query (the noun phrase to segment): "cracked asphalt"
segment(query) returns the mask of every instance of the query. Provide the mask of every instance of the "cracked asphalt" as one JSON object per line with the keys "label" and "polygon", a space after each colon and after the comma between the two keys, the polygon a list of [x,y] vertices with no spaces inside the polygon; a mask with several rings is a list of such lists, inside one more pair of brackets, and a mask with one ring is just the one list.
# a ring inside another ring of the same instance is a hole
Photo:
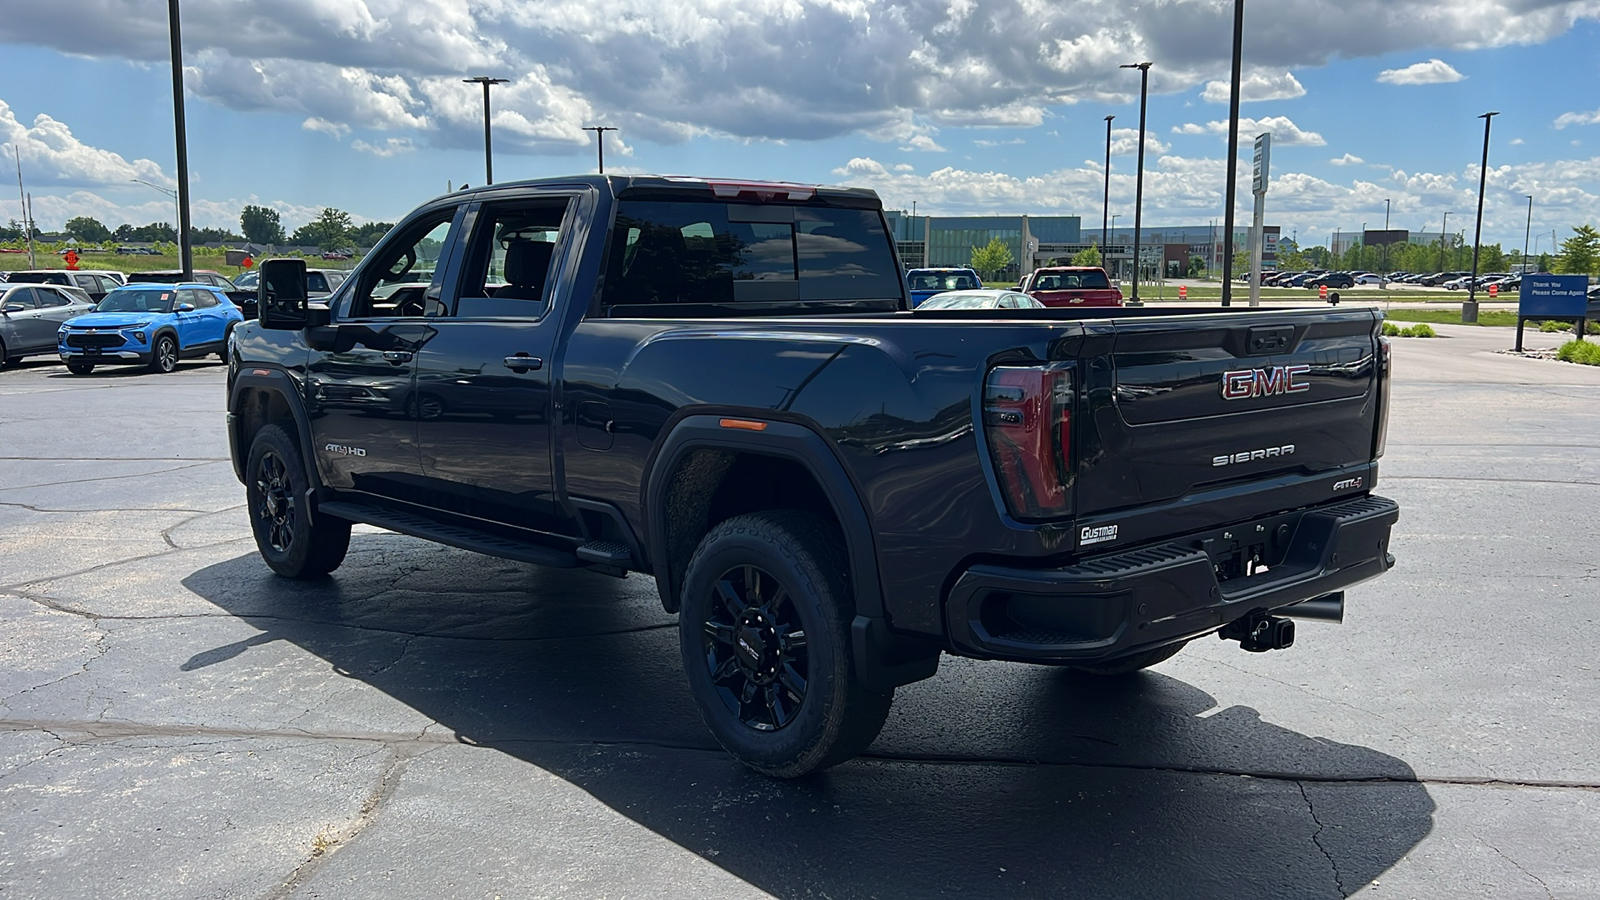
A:
{"label": "cracked asphalt", "polygon": [[1139,677],[1105,681],[1022,665],[945,660],[936,678],[901,690],[887,728],[865,757],[796,784],[750,775],[713,745],[681,682],[673,618],[661,612],[651,580],[538,569],[358,527],[347,563],[328,580],[301,585],[273,577],[254,553],[223,431],[223,369],[187,362],[169,377],[115,370],[79,378],[41,360],[0,375],[0,898],[985,897],[1594,897],[1600,880],[1600,628],[1595,609],[1600,587],[1600,370],[1502,355],[1509,331],[1441,326],[1442,340],[1396,340],[1396,405],[1379,490],[1403,504],[1392,573],[1350,592],[1346,625],[1303,623],[1293,650],[1256,656],[1209,638]]}

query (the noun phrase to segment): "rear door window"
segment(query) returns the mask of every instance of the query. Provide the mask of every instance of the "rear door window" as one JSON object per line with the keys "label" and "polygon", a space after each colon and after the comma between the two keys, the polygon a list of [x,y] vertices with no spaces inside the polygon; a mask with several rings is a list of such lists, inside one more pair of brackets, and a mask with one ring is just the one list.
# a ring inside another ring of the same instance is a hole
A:
{"label": "rear door window", "polygon": [[668,304],[723,304],[751,302],[894,299],[901,294],[900,277],[886,233],[877,211],[769,204],[622,200],[618,205],[601,302],[614,315],[651,315],[647,307]]}

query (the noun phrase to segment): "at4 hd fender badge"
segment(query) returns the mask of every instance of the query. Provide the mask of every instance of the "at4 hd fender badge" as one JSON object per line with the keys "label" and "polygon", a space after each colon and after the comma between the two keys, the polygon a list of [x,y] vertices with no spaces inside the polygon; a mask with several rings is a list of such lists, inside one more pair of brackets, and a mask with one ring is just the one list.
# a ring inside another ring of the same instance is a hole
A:
{"label": "at4 hd fender badge", "polygon": [[1299,379],[1311,370],[1309,364],[1288,366],[1228,371],[1224,372],[1221,381],[1221,395],[1224,400],[1236,400],[1303,392],[1310,389],[1310,385]]}
{"label": "at4 hd fender badge", "polygon": [[328,452],[357,457],[363,457],[367,455],[367,451],[362,448],[355,447],[333,443],[329,443],[325,445],[324,450]]}
{"label": "at4 hd fender badge", "polygon": [[1117,539],[1119,526],[1114,524],[1101,526],[1087,526],[1082,528],[1080,532],[1080,546],[1113,541]]}

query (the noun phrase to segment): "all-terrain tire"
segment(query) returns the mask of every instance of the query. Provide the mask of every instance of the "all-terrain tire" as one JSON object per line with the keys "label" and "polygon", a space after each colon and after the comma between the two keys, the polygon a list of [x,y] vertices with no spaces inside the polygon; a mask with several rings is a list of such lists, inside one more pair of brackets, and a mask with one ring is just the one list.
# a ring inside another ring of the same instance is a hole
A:
{"label": "all-terrain tire", "polygon": [[312,578],[330,573],[342,563],[349,545],[351,526],[350,521],[320,514],[312,521],[305,506],[308,484],[301,455],[296,441],[278,425],[268,425],[259,430],[252,442],[246,469],[247,508],[258,549],[265,562],[278,574],[293,579]]}
{"label": "all-terrain tire", "polygon": [[744,765],[773,777],[794,778],[841,763],[863,752],[880,732],[893,700],[893,692],[872,692],[860,687],[853,670],[850,635],[855,606],[847,575],[847,559],[839,532],[814,514],[797,510],[776,510],[740,515],[718,524],[701,542],[686,568],[679,622],[681,656],[692,693],[707,725],[720,744]]}

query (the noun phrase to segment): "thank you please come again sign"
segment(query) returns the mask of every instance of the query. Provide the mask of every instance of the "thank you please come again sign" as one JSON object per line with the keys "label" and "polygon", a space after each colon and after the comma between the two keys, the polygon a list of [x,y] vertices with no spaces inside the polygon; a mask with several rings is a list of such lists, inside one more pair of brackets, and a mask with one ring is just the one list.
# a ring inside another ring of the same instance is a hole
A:
{"label": "thank you please come again sign", "polygon": [[1586,275],[1566,275],[1530,274],[1522,277],[1518,315],[1524,317],[1546,316],[1576,318],[1586,314],[1588,279]]}

